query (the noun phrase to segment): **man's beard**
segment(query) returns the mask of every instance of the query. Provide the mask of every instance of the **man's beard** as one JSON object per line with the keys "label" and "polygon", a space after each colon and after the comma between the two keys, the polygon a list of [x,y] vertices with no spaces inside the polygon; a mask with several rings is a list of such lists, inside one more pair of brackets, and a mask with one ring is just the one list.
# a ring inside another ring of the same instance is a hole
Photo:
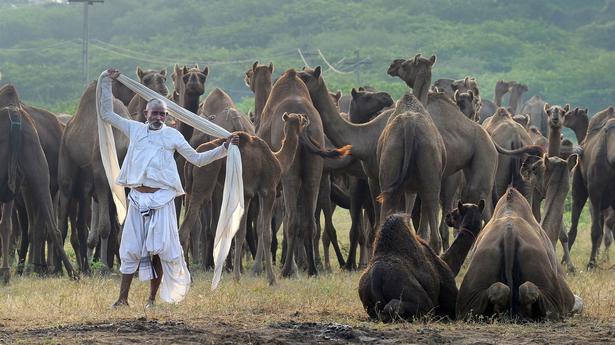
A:
{"label": "man's beard", "polygon": [[162,127],[163,123],[159,121],[156,121],[152,122],[148,122],[148,128],[154,130],[158,130]]}

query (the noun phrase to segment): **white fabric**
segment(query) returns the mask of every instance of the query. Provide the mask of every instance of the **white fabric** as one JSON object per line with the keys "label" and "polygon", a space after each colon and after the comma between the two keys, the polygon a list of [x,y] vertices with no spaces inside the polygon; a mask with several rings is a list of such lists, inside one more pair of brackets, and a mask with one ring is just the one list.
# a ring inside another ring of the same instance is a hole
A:
{"label": "white fabric", "polygon": [[[191,278],[185,262],[179,238],[175,207],[174,202],[175,194],[173,190],[161,189],[153,193],[141,193],[134,189],[129,193],[129,204],[127,217],[123,229],[119,252],[121,260],[120,272],[124,274],[133,274],[138,268],[143,257],[159,256],[163,272],[160,290],[160,296],[163,301],[171,303],[177,303],[183,300],[189,289]],[[153,278],[153,272],[143,272],[139,270],[139,280],[148,280]],[[147,213],[146,217],[142,213]]]}
{"label": "white fabric", "polygon": [[[228,150],[224,194],[214,244],[214,254],[215,271],[212,283],[212,290],[216,288],[221,277],[222,267],[230,249],[231,242],[238,229],[244,210],[242,171],[240,151],[235,145],[231,145]],[[169,112],[177,119],[207,134],[218,137],[228,137],[231,133],[224,129],[166,99],[162,96],[124,75],[121,75],[116,79],[142,97],[149,100],[154,98],[162,100],[168,104]],[[111,156],[115,155],[115,151],[109,149],[103,152],[101,147],[101,154],[103,161],[107,160],[106,171],[109,177],[110,186],[119,174],[117,159],[113,160]],[[102,142],[113,142],[113,135],[109,128],[108,133],[98,134]],[[100,86],[101,81],[107,72],[103,72],[99,81]],[[114,162],[116,168],[107,168],[107,165],[111,166]],[[114,196],[114,201],[118,204]]]}

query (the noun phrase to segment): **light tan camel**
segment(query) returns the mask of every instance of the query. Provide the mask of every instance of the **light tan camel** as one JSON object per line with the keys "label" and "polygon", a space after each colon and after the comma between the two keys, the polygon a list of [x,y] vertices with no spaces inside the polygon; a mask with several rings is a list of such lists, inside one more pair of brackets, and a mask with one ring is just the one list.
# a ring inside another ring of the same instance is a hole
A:
{"label": "light tan camel", "polygon": [[580,307],[566,282],[561,268],[558,263],[550,239],[534,218],[529,205],[525,198],[513,188],[509,188],[498,202],[492,218],[486,225],[476,241],[474,252],[466,274],[461,284],[457,298],[457,318],[461,319],[484,316],[488,318],[497,314],[507,314],[511,317],[518,317],[529,320],[562,319]]}

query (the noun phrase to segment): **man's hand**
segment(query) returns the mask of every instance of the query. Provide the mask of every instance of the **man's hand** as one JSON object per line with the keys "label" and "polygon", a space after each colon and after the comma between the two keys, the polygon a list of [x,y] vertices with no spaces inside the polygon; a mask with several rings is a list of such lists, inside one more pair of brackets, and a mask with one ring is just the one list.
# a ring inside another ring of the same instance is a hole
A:
{"label": "man's hand", "polygon": [[115,80],[118,76],[119,78],[120,73],[117,69],[111,68],[110,67],[107,71],[107,73],[110,78]]}
{"label": "man's hand", "polygon": [[232,134],[232,135],[228,137],[226,142],[224,144],[225,148],[229,149],[228,148],[230,144],[234,145],[238,145],[239,143],[239,136],[236,134]]}

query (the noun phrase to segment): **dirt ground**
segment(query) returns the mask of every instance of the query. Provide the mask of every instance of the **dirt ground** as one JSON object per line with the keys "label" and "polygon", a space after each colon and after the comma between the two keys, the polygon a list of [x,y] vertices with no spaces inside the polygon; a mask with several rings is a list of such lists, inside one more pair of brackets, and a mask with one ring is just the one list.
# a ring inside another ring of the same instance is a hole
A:
{"label": "dirt ground", "polygon": [[563,323],[552,323],[518,325],[501,323],[488,325],[468,323],[426,323],[382,325],[368,323],[354,327],[342,324],[289,321],[272,323],[257,327],[249,320],[231,322],[213,318],[192,319],[188,321],[138,318],[130,320],[121,320],[99,323],[72,324],[63,326],[20,329],[0,327],[0,343],[49,344],[80,344],[84,343],[111,344],[126,343],[159,344],[179,343],[220,344],[396,344],[574,344],[615,344],[615,323],[596,323],[589,319],[582,318],[569,320]]}

